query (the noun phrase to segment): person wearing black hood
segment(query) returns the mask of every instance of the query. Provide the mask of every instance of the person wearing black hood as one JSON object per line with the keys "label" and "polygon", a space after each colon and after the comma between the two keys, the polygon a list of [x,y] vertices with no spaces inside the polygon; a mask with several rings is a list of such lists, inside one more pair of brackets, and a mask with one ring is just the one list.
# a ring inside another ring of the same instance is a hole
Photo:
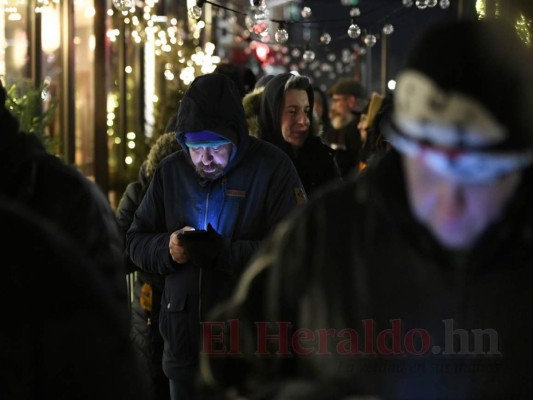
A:
{"label": "person wearing black hood", "polygon": [[[239,320],[241,353],[238,357],[202,357],[211,385],[232,386],[235,397],[281,399],[338,399],[357,398],[406,399],[533,399],[533,342],[530,335],[533,330],[533,83],[531,50],[521,41],[514,25],[495,20],[462,20],[432,26],[416,41],[397,80],[390,126],[382,132],[393,147],[376,163],[370,163],[358,180],[348,181],[315,198],[278,229],[247,270],[230,303],[220,307],[215,321]],[[228,373],[229,362],[241,363],[239,375]]]}
{"label": "person wearing black hood", "polygon": [[292,160],[308,195],[312,196],[318,187],[335,180],[341,181],[340,173],[334,155],[334,151],[324,144],[320,138],[314,135],[314,119],[313,115],[314,91],[308,78],[290,73],[284,73],[276,76],[267,83],[261,96],[259,119],[261,133],[260,137],[282,149]]}
{"label": "person wearing black hood", "polygon": [[[163,339],[160,334],[158,325],[161,296],[164,285],[164,277],[159,274],[153,274],[143,271],[136,267],[125,251],[128,273],[137,272],[135,281],[133,285],[133,299],[131,307],[131,340],[150,390],[155,393],[158,400],[168,400],[170,395],[167,379],[162,370]],[[129,183],[124,192],[118,204],[116,211],[117,219],[122,232],[125,236],[132,223],[135,211],[147,190],[152,177],[160,161],[172,153],[181,149],[175,138],[176,115],[173,115],[164,132],[151,147],[147,157],[140,168],[138,180]]]}
{"label": "person wearing black hood", "polygon": [[150,185],[136,212],[132,225],[127,234],[128,251],[134,263],[145,271],[165,275],[165,281],[160,317],[160,328],[164,341],[163,369],[170,381],[171,399],[190,399],[195,397],[195,384],[199,355],[200,323],[211,308],[228,297],[252,255],[265,237],[298,205],[306,202],[306,195],[296,171],[289,158],[275,146],[249,136],[240,95],[233,81],[223,74],[208,74],[195,79],[185,94],[178,112],[176,136],[183,149],[162,160],[155,172]]}
{"label": "person wearing black hood", "polygon": [[0,399],[54,398],[58,399],[125,398],[142,400],[151,398],[145,391],[128,337],[129,322],[124,265],[122,254],[123,243],[111,206],[98,187],[77,170],[46,151],[36,135],[19,131],[19,123],[6,107],[6,92],[0,81],[0,209],[0,225],[4,231],[1,243],[3,282],[0,300],[4,307],[5,322],[0,333]]}

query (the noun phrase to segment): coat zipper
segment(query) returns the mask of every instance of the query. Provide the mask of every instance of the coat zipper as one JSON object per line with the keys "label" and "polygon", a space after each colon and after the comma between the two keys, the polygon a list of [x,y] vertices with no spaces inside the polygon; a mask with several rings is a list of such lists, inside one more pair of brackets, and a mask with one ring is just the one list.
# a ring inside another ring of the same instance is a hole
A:
{"label": "coat zipper", "polygon": [[[201,313],[202,305],[202,278],[203,272],[202,267],[200,267],[199,272],[199,279],[198,284],[199,296],[198,313],[200,322],[202,319],[202,311]],[[203,229],[207,229],[207,221],[209,205],[209,199],[210,191],[207,192],[206,201],[206,205],[204,217],[204,224]]]}

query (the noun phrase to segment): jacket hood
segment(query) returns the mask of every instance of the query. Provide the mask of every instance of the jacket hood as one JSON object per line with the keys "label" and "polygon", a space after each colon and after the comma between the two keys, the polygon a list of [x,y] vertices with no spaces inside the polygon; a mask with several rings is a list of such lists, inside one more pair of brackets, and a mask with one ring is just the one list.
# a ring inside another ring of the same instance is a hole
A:
{"label": "jacket hood", "polygon": [[144,163],[143,162],[144,171],[147,177],[151,179],[152,176],[160,162],[163,159],[174,152],[180,150],[180,144],[176,141],[174,133],[170,132],[161,135],[152,146]]}
{"label": "jacket hood", "polygon": [[264,87],[260,87],[255,89],[244,96],[242,100],[250,136],[262,138],[262,134],[259,119],[261,97]]}
{"label": "jacket hood", "polygon": [[237,152],[246,143],[248,136],[248,130],[240,95],[234,82],[225,75],[215,73],[201,76],[196,78],[186,92],[177,114],[177,130],[176,137],[181,146],[186,149],[184,134],[188,132],[211,131],[230,140],[237,148]]}
{"label": "jacket hood", "polygon": [[[261,96],[260,121],[260,125],[263,139],[274,144],[289,153],[291,152],[290,145],[284,141],[281,131],[281,116],[280,111],[282,104],[285,86],[287,82],[293,75],[292,73],[284,73],[276,76],[269,81],[265,87]],[[309,103],[311,106],[309,112],[310,126],[309,130],[311,136],[314,131],[314,119],[312,113],[312,105],[314,101],[314,94],[312,86],[310,84],[306,91],[308,95]]]}

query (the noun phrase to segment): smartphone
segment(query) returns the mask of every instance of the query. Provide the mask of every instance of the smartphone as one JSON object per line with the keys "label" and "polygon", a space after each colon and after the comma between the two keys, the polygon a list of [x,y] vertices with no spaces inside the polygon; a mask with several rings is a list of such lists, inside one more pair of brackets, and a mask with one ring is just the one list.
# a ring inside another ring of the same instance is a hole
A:
{"label": "smartphone", "polygon": [[207,231],[205,230],[192,230],[188,231],[184,231],[177,236],[181,237],[185,237],[184,238],[195,240],[193,239],[203,239],[207,237]]}

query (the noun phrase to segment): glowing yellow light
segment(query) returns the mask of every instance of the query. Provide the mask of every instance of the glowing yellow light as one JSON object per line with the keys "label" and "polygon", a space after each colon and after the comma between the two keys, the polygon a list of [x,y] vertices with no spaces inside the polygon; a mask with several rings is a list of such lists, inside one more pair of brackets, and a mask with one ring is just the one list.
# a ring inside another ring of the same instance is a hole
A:
{"label": "glowing yellow light", "polygon": [[114,134],[114,130],[110,128],[111,129],[107,129],[107,135],[109,136],[113,136]]}
{"label": "glowing yellow light", "polygon": [[127,156],[125,159],[125,163],[128,165],[131,165],[133,162],[133,158],[131,156]]}
{"label": "glowing yellow light", "polygon": [[532,43],[531,33],[532,31],[532,22],[531,20],[527,20],[523,14],[522,14],[516,22],[516,23],[515,27],[520,38],[528,47],[530,47]]}
{"label": "glowing yellow light", "polygon": [[94,7],[87,7],[84,11],[84,17],[88,19],[93,18],[95,16],[96,12]]}
{"label": "glowing yellow light", "polygon": [[133,132],[128,132],[126,136],[129,140],[134,140],[136,138],[136,134]]}
{"label": "glowing yellow light", "polygon": [[47,7],[42,9],[42,27],[41,29],[43,37],[42,38],[42,48],[45,53],[49,54],[53,54],[60,46],[60,24],[59,11],[51,7]]}
{"label": "glowing yellow light", "polygon": [[115,144],[117,144],[117,145],[121,143],[121,139],[120,137],[116,137],[114,140]]}
{"label": "glowing yellow light", "polygon": [[8,19],[10,21],[20,21],[22,18],[21,14],[17,12],[14,12],[9,14]]}
{"label": "glowing yellow light", "polygon": [[132,73],[133,69],[131,66],[126,66],[125,69],[126,74],[128,74]]}
{"label": "glowing yellow light", "polygon": [[131,141],[128,142],[128,146],[130,149],[134,149],[135,147],[135,142]]}

